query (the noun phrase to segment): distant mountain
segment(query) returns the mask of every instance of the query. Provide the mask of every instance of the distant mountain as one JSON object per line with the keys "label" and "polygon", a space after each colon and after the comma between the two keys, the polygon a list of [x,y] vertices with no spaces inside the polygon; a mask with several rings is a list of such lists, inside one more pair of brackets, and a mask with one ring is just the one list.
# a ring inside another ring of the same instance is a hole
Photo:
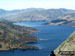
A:
{"label": "distant mountain", "polygon": [[40,21],[44,20],[49,21],[57,18],[58,17],[68,13],[72,13],[75,12],[75,10],[63,9],[64,8],[58,9],[50,9],[36,8],[27,8],[29,9],[16,10],[6,11],[8,10],[2,10],[1,8],[0,13],[0,18],[2,18],[2,19],[14,22],[27,21]]}
{"label": "distant mountain", "polygon": [[8,11],[1,9],[0,10],[0,15],[6,13]]}
{"label": "distant mountain", "polygon": [[12,16],[12,15],[16,15],[18,13],[23,12],[20,10],[13,10],[11,11],[0,9],[0,18],[4,18],[5,20],[5,17]]}
{"label": "distant mountain", "polygon": [[59,17],[55,19],[50,21],[48,24],[51,25],[64,25],[71,26],[75,26],[75,13],[67,13],[69,14],[64,14],[64,15]]}

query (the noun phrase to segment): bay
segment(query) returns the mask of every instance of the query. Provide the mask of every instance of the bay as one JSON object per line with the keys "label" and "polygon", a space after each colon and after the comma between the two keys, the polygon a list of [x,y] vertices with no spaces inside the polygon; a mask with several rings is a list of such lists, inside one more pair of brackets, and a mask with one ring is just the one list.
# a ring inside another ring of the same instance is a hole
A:
{"label": "bay", "polygon": [[56,49],[63,41],[67,39],[74,30],[74,27],[64,26],[55,26],[51,25],[53,26],[48,25],[44,25],[45,22],[21,22],[17,23],[12,23],[14,24],[22,26],[25,26],[35,28],[39,31],[35,33],[33,33],[31,34],[38,38],[41,39],[36,42],[38,43],[32,43],[27,45],[29,45],[36,46],[40,48],[40,50],[28,50],[24,51],[16,50],[14,52],[8,51],[9,52],[5,51],[0,51],[0,56],[48,56],[50,52],[51,51]]}

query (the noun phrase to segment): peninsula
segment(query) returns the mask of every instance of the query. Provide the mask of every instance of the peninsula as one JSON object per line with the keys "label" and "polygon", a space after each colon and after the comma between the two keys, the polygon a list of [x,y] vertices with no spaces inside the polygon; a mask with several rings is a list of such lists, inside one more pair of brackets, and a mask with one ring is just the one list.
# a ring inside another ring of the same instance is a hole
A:
{"label": "peninsula", "polygon": [[30,32],[37,32],[37,30],[29,27],[20,26],[16,25],[11,24],[13,23],[8,22],[4,22],[0,21],[0,51],[5,51],[18,49],[22,50],[31,49],[39,49],[39,48],[34,46],[30,46],[26,45],[26,43],[37,42],[38,38],[35,37],[30,34]]}

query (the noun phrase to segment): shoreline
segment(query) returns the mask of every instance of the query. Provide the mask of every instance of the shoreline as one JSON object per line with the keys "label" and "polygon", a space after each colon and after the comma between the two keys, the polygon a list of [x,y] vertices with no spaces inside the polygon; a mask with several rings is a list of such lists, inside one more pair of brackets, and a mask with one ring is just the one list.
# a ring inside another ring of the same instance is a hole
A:
{"label": "shoreline", "polygon": [[27,50],[40,50],[40,48],[33,46],[32,46],[28,48],[22,48],[24,49],[20,48],[16,48],[3,50],[0,50],[0,52],[3,51],[13,51],[18,50],[22,51]]}
{"label": "shoreline", "polygon": [[[24,27],[24,26],[19,26],[19,25],[16,25],[11,23],[9,24],[9,22],[5,23],[4,22],[1,22],[1,24],[0,24],[2,27],[6,27],[6,29],[5,28],[1,28],[2,31],[1,31],[2,35],[5,34],[4,37],[6,37],[5,40],[4,39],[0,39],[5,41],[0,42],[0,51],[9,51],[9,50],[15,50],[18,49],[18,50],[29,50],[30,49],[30,50],[39,50],[40,48],[37,47],[35,46],[28,46],[28,45],[24,45],[25,43],[34,43],[34,42],[37,42],[38,38],[34,36],[32,34],[30,34],[31,32],[38,32],[38,30],[34,28],[31,28],[31,27]],[[7,33],[6,35],[5,33]],[[7,27],[8,26],[8,27]],[[10,34],[9,33],[10,33]],[[9,41],[8,41],[9,40]],[[6,41],[6,42],[5,42]]]}
{"label": "shoreline", "polygon": [[60,26],[66,26],[71,27],[75,27],[74,25],[70,25],[62,24],[58,24],[52,23],[54,24],[48,23],[43,24],[45,25],[49,25]]}

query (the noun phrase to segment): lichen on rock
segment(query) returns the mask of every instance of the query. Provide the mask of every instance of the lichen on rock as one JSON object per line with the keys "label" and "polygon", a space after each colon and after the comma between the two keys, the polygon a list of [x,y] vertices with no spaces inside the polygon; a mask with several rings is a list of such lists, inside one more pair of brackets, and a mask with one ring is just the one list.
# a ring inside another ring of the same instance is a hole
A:
{"label": "lichen on rock", "polygon": [[[70,36],[70,37],[65,40],[60,46],[59,44],[59,47],[54,51],[57,56],[61,56],[57,53],[59,53],[59,51],[75,51],[75,32],[73,32]],[[75,55],[60,55],[63,56],[75,56]]]}

